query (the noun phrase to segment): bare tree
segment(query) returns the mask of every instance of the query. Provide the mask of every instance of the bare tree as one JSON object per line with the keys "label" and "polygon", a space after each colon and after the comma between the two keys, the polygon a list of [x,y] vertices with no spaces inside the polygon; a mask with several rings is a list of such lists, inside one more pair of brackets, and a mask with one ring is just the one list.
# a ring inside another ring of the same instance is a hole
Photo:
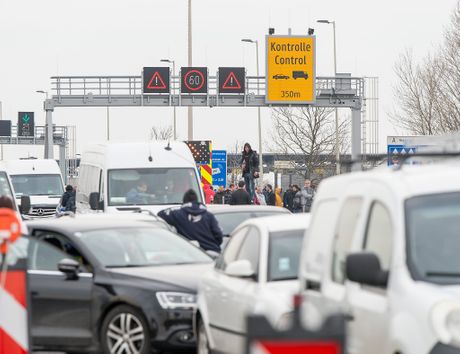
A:
{"label": "bare tree", "polygon": [[[272,150],[286,154],[296,154],[297,159],[293,166],[297,173],[301,174],[306,178],[311,178],[314,171],[329,166],[334,159],[335,146],[336,142],[336,131],[335,120],[332,114],[333,109],[329,108],[307,107],[298,107],[294,108],[282,107],[272,109],[273,119]],[[341,152],[345,151],[349,143],[347,133],[349,124],[345,121],[339,124],[339,140]]]}
{"label": "bare tree", "polygon": [[155,127],[155,126],[151,128],[149,136],[150,140],[163,141],[172,139],[173,135],[173,131],[171,126],[163,127]]}
{"label": "bare tree", "polygon": [[399,81],[394,88],[395,99],[400,108],[392,115],[392,119],[396,124],[414,134],[429,135],[451,132],[460,130],[460,0],[452,16],[450,27],[446,30],[443,44],[435,50],[433,54],[428,54],[420,64],[416,64],[412,54],[409,50],[401,56],[395,66],[395,71]]}

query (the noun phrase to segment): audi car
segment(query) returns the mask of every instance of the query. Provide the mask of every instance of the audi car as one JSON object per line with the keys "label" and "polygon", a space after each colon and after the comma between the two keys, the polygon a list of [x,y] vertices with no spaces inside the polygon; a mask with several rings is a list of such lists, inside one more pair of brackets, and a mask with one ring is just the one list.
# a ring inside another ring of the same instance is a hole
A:
{"label": "audi car", "polygon": [[123,353],[137,353],[142,354],[165,351],[189,351],[195,349],[195,340],[192,329],[193,310],[196,305],[197,284],[200,276],[212,267],[212,259],[198,248],[180,236],[166,229],[143,221],[89,217],[79,215],[52,220],[28,222],[30,237],[28,242],[30,291],[32,306],[32,342],[34,350],[74,352]]}

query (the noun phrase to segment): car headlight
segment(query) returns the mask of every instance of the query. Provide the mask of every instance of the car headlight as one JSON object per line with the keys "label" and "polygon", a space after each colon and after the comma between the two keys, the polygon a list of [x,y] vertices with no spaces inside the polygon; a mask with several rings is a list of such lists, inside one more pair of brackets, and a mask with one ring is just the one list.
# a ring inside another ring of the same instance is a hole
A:
{"label": "car headlight", "polygon": [[434,306],[432,313],[432,322],[435,333],[437,334],[439,339],[442,343],[455,346],[460,348],[460,303],[458,300],[448,301],[442,302]]}
{"label": "car headlight", "polygon": [[161,307],[165,309],[190,309],[196,307],[196,295],[187,293],[171,292],[156,292],[156,296]]}

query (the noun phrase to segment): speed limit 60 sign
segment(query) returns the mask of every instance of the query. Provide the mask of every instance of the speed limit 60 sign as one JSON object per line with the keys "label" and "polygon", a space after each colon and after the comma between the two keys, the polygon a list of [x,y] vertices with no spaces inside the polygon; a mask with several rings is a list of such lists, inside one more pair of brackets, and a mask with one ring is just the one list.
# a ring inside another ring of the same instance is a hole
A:
{"label": "speed limit 60 sign", "polygon": [[181,93],[207,93],[208,89],[208,69],[205,67],[181,67]]}

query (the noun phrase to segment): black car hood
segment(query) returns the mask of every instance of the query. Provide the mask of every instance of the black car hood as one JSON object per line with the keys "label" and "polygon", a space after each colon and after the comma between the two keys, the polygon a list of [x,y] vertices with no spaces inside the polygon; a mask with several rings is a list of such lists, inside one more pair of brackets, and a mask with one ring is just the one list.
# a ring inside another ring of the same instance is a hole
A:
{"label": "black car hood", "polygon": [[199,264],[189,264],[179,265],[157,266],[139,267],[127,268],[112,268],[108,269],[109,272],[121,275],[125,275],[163,283],[164,284],[170,284],[176,287],[180,287],[195,292],[197,291],[199,281],[203,275],[213,267],[213,263]]}

